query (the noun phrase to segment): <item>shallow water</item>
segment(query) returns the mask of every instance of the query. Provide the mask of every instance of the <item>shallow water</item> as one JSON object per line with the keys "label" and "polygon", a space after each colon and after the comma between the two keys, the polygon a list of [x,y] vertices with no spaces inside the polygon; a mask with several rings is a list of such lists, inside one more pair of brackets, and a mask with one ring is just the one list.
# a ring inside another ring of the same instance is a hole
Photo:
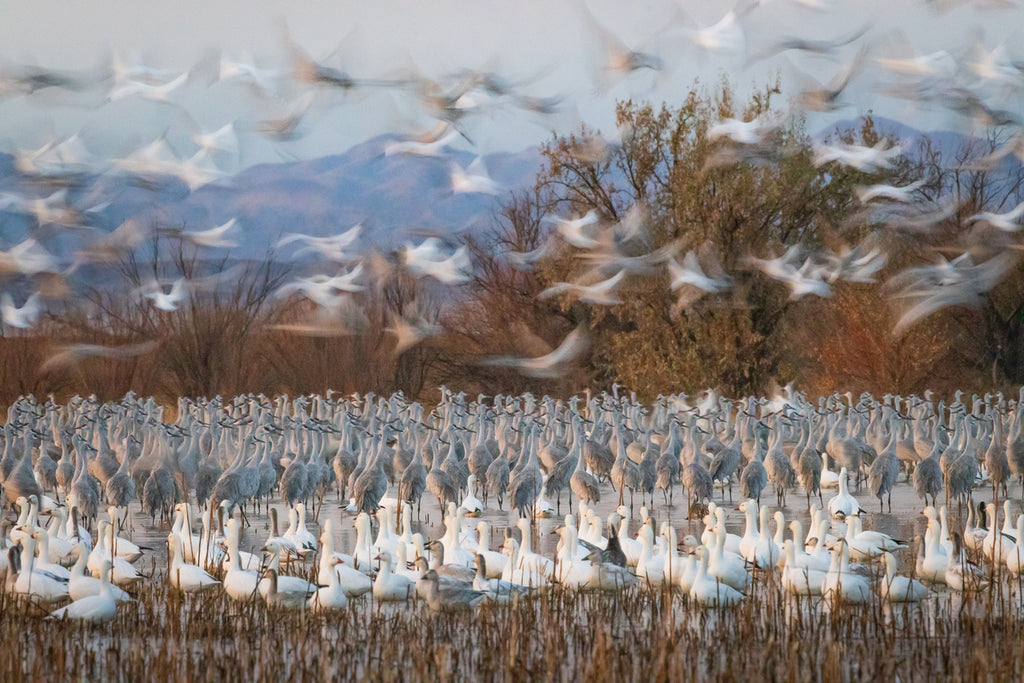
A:
{"label": "shallow water", "polygon": [[[924,532],[928,522],[922,513],[924,505],[911,486],[900,478],[892,497],[892,511],[877,512],[877,499],[871,498],[864,486],[860,493],[850,491],[868,512],[862,516],[864,530],[876,530],[908,543],[911,547],[899,554],[901,571],[908,572],[912,566],[914,537]],[[152,549],[151,558],[139,561],[142,566],[164,566],[166,562],[165,540],[171,525],[157,519],[154,523],[135,503],[131,507],[129,526],[121,534],[134,542]],[[335,520],[335,550],[349,553],[355,546],[354,514],[345,511],[332,490],[324,499],[316,517],[317,505],[311,504],[307,513],[307,528],[319,537],[321,523],[329,517]],[[665,504],[659,491],[655,494],[653,503],[648,499],[648,510],[659,526],[666,521],[674,527],[680,540],[689,533],[697,537],[704,529],[702,521],[687,519],[688,509],[683,491],[677,487],[674,505]],[[547,556],[553,556],[559,537],[556,531],[569,511],[568,497],[563,495],[560,515],[535,520],[535,548]],[[516,511],[500,510],[492,498],[478,520],[469,519],[470,524],[483,519],[490,524],[490,548],[496,549],[501,545],[505,529],[516,524],[519,518]],[[422,501],[420,521],[413,515],[413,531],[423,533],[425,540],[441,537],[444,529],[436,499],[427,492]],[[242,550],[258,551],[270,530],[269,515],[264,507],[258,513],[249,505],[245,513],[251,525],[243,529]],[[793,488],[787,493],[787,506],[782,509],[787,521],[800,520],[806,535],[811,518],[803,491]],[[717,491],[714,500],[726,510],[726,525],[729,532],[743,535],[745,522],[744,514],[736,508],[740,501],[737,495],[730,504],[727,492]],[[610,483],[604,482],[601,488],[601,501],[594,507],[604,520],[618,507],[618,493]],[[955,503],[951,508],[949,521],[951,530],[962,529],[966,518],[966,508],[960,513]],[[639,528],[642,503],[640,496],[636,495],[630,527],[632,535]],[[270,503],[277,508],[281,534],[287,527],[287,507],[277,498]],[[766,492],[760,501],[775,512],[775,494]],[[831,534],[838,536],[845,534],[846,524],[833,520]],[[991,490],[975,490],[975,502],[991,500]],[[822,498],[826,506],[836,489],[824,489]],[[1021,509],[1021,499],[1011,496],[1014,511]],[[393,484],[385,495],[394,498],[398,489]],[[200,520],[193,519],[193,530],[200,530]],[[574,498],[571,511],[578,511]],[[626,491],[624,503],[629,504],[629,495]],[[374,536],[378,526],[374,520]],[[770,527],[774,534],[774,520]]]}

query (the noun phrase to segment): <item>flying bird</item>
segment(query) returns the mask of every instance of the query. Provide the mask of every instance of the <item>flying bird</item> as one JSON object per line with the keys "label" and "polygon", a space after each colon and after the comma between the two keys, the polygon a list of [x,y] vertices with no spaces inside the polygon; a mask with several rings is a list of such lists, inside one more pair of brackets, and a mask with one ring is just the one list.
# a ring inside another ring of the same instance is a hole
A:
{"label": "flying bird", "polygon": [[230,248],[238,246],[238,242],[232,239],[229,239],[225,236],[234,228],[237,223],[236,219],[232,218],[220,226],[203,231],[182,231],[177,234],[180,238],[202,247],[213,248]]}
{"label": "flying bird", "polygon": [[965,220],[965,224],[969,225],[976,222],[983,222],[989,225],[1005,232],[1015,232],[1020,230],[1022,226],[1021,218],[1024,216],[1024,202],[1022,202],[1009,212],[999,214],[992,212],[981,212],[973,215]]}
{"label": "flying bird", "polygon": [[0,320],[5,325],[21,329],[27,329],[32,327],[37,323],[41,312],[40,297],[38,293],[32,294],[20,308],[15,306],[14,302],[9,293],[5,292],[0,297]]}
{"label": "flying bird", "polygon": [[614,305],[622,302],[613,295],[613,290],[622,280],[626,272],[625,270],[620,270],[616,274],[605,280],[589,285],[585,285],[578,282],[574,283],[562,282],[556,283],[538,294],[538,299],[544,299],[567,292],[572,294],[581,301],[597,305]]}
{"label": "flying bird", "polygon": [[77,364],[86,358],[93,357],[100,357],[115,360],[121,360],[146,354],[157,348],[159,344],[156,340],[138,343],[114,346],[109,346],[90,344],[73,344],[59,347],[58,351],[41,364],[40,368],[43,372]]}
{"label": "flying bird", "polygon": [[573,330],[554,351],[539,357],[533,358],[500,357],[484,360],[483,364],[498,366],[511,367],[528,376],[540,378],[551,378],[559,376],[567,363],[577,357],[587,348],[587,336],[582,326]]}

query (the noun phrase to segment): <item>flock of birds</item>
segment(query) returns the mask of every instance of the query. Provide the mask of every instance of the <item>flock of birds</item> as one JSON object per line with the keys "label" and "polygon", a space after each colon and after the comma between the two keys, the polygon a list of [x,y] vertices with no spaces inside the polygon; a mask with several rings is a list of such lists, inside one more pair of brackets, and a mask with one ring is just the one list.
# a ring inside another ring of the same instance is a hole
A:
{"label": "flock of birds", "polygon": [[[431,411],[400,396],[237,397],[179,401],[175,421],[164,423],[162,406],[130,394],[117,403],[76,397],[64,405],[24,397],[8,408],[0,467],[5,502],[19,512],[13,526],[5,519],[0,565],[6,590],[48,607],[74,600],[51,613],[54,618],[105,622],[143,583],[158,580],[133,566],[148,550],[120,535],[140,512],[168,522],[166,582],[183,593],[222,591],[234,601],[260,600],[273,608],[333,610],[366,593],[379,602],[406,602],[418,596],[433,610],[467,609],[485,601],[513,601],[550,587],[612,591],[674,585],[700,605],[723,606],[743,601],[748,585],[780,571],[782,589],[797,595],[820,595],[825,602],[921,601],[939,584],[961,592],[1024,572],[1024,515],[1013,520],[1009,478],[1024,475],[1024,387],[1016,401],[999,394],[935,404],[932,397],[823,396],[816,406],[789,388],[771,398],[748,397],[734,402],[709,391],[691,406],[684,394],[661,397],[649,407],[613,392],[562,400],[529,395],[468,398],[442,388],[442,401]],[[928,522],[910,578],[896,573],[905,542],[863,527],[866,510],[849,489],[865,485],[882,510],[903,471],[923,501]],[[318,534],[309,531],[309,515],[321,520],[323,500],[332,488],[353,518],[356,540],[347,553],[336,547],[336,522],[325,512]],[[667,507],[678,488],[688,496],[688,519],[704,521],[704,532],[679,538],[672,523],[655,524],[658,494]],[[563,494],[568,505],[553,558],[540,551],[534,518],[559,515]],[[434,496],[443,515],[443,535],[428,541],[414,523],[424,496]],[[812,517],[806,536],[798,518],[786,523],[786,494],[802,488]],[[267,505],[268,535],[243,548],[246,513]],[[480,517],[506,505],[518,515],[493,551],[490,522]],[[946,501],[968,504],[965,530],[952,529],[937,496],[945,490]],[[740,487],[743,536],[727,531],[734,487]],[[972,491],[991,484],[994,502],[975,506]],[[761,500],[771,483],[779,507],[773,512]],[[602,519],[596,507],[610,498],[612,512]],[[278,505],[287,510],[288,528],[278,525]],[[1002,528],[996,514],[999,494],[1005,499]],[[837,488],[824,506],[821,489]]]}
{"label": "flock of birds", "polygon": [[[214,182],[230,189],[230,174],[239,166],[246,136],[259,136],[285,143],[303,134],[306,117],[317,105],[338,105],[336,96],[383,90],[411,100],[430,127],[387,146],[383,153],[436,159],[450,170],[450,192],[496,194],[505,190],[488,175],[481,157],[464,170],[452,159],[451,144],[471,141],[473,125],[498,111],[518,110],[549,118],[564,105],[559,97],[537,97],[530,90],[540,77],[517,80],[494,70],[462,69],[433,79],[410,70],[384,77],[358,78],[330,59],[317,61],[283,30],[289,63],[271,68],[218,52],[183,73],[115,55],[100,68],[74,72],[9,62],[0,69],[0,97],[33,99],[64,92],[69,97],[97,96],[101,102],[150,101],[175,126],[189,128],[188,135],[163,136],[114,158],[92,152],[85,132],[57,138],[36,149],[12,149],[17,177],[0,196],[0,216],[18,216],[30,225],[28,238],[0,249],[0,276],[18,286],[6,286],[0,301],[0,318],[6,330],[33,328],[57,298],[73,295],[75,274],[89,264],[116,262],[140,247],[153,234],[171,235],[212,258],[246,241],[242,220],[227,215],[219,225],[168,228],[141,214],[108,226],[105,212],[119,197],[104,194],[114,186],[89,179],[115,177],[141,188],[158,188],[174,177],[191,191]],[[579,16],[599,54],[592,68],[595,86],[607,88],[642,71],[666,75],[674,66],[667,47],[683,45],[743,64],[788,54],[840,63],[832,83],[806,85],[797,99],[803,111],[842,111],[846,87],[867,73],[892,79],[881,91],[891,97],[916,97],[922,107],[943,107],[978,130],[999,130],[1001,143],[990,156],[972,160],[973,167],[999,170],[1024,160],[1024,128],[1007,103],[1024,94],[1024,70],[1005,44],[987,45],[981,37],[966,50],[914,54],[906,37],[875,32],[870,24],[829,41],[785,37],[754,46],[751,24],[770,9],[754,2],[737,4],[716,22],[700,27],[680,10],[643,47],[630,47],[599,23],[584,2]],[[646,208],[639,204],[618,219],[592,211],[581,216],[550,216],[550,236],[533,252],[507,254],[516,267],[530,268],[553,248],[567,247],[592,266],[576,281],[555,284],[540,296],[567,295],[595,305],[616,305],[625,276],[667,274],[682,303],[730,289],[733,280],[712,255],[690,251],[679,257],[674,246],[638,256],[624,243],[643,233]],[[302,329],[320,334],[344,333],[350,326],[322,321],[359,318],[348,314],[358,295],[395,268],[451,286],[470,281],[474,268],[466,248],[445,237],[407,243],[390,260],[359,244],[362,229],[359,225],[334,235],[285,234],[275,245],[298,256],[314,253],[325,272],[295,278],[277,290],[280,297],[297,295],[312,301],[318,312]],[[985,249],[962,249],[955,257],[906,269],[892,277],[892,293],[902,310],[898,332],[944,307],[977,304],[1018,263],[1023,205],[1009,194],[963,219],[964,230],[984,231]],[[797,244],[780,256],[752,256],[747,265],[788,286],[793,297],[830,296],[837,281],[870,282],[877,278],[889,259],[876,238],[834,252]],[[953,216],[957,207],[926,196],[924,178],[900,186],[874,185],[858,189],[864,217],[895,230],[923,231]],[[176,97],[184,88],[243,83],[257,100],[281,111],[256,122],[234,119],[211,131],[203,130]],[[728,118],[709,127],[708,136],[741,161],[786,153],[771,147],[772,136],[790,117],[774,113],[749,121]],[[866,171],[890,168],[905,150],[884,140],[874,147],[815,140],[814,163],[840,165]],[[134,295],[161,311],[173,311],[222,280],[180,277],[141,282]],[[547,357],[495,359],[535,375],[553,374],[583,347],[578,331]],[[414,316],[396,319],[391,329],[403,350],[441,331],[437,321]],[[53,360],[58,365],[92,355],[116,358],[146,353],[148,345],[78,345]],[[629,131],[619,131],[617,140],[594,135],[577,141],[576,155],[583,161],[601,161],[628,138]],[[806,10],[829,11],[828,3],[801,0]],[[70,253],[54,253],[68,238],[75,246]]]}

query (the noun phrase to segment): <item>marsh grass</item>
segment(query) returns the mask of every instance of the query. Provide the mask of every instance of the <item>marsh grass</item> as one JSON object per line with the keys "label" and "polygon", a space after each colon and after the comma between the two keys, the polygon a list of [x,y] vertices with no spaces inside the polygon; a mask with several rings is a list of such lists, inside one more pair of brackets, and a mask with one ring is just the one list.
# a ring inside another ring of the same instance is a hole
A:
{"label": "marsh grass", "polygon": [[230,681],[235,680],[794,680],[932,680],[937,676],[971,680],[1019,680],[1024,670],[1024,636],[1017,597],[995,589],[959,599],[948,593],[919,606],[841,605],[828,611],[815,601],[797,600],[783,593],[773,579],[755,581],[744,603],[735,609],[707,609],[670,590],[641,588],[610,595],[554,589],[508,605],[486,605],[468,613],[434,614],[422,604],[380,605],[366,599],[355,600],[347,610],[321,618],[307,613],[267,611],[261,604],[238,605],[222,595],[180,596],[160,578],[138,591],[136,604],[121,608],[113,623],[89,628],[43,620],[40,608],[7,596],[0,597],[0,679],[5,681],[124,680]]}

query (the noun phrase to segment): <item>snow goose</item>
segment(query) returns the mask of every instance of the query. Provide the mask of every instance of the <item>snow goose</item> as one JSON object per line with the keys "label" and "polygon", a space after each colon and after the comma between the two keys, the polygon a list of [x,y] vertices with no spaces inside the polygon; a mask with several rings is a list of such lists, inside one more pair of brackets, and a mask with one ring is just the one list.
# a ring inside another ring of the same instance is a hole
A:
{"label": "snow goose", "polygon": [[198,593],[208,591],[220,586],[221,582],[197,565],[186,563],[183,558],[182,551],[182,542],[179,536],[175,534],[168,534],[168,542],[171,563],[168,578],[172,586],[185,593]]}
{"label": "snow goose", "polygon": [[833,605],[845,602],[856,603],[864,603],[869,601],[871,594],[870,586],[866,578],[851,573],[849,569],[849,549],[845,539],[839,539],[838,544],[838,550],[833,552],[832,563],[822,586],[822,594],[824,599]]}
{"label": "snow goose", "polygon": [[653,532],[649,525],[645,524],[640,527],[639,535],[641,546],[641,552],[636,565],[636,573],[639,578],[652,586],[660,586],[665,580],[665,568],[664,557],[655,555],[653,547]]}
{"label": "snow goose", "polygon": [[707,569],[708,565],[708,551],[706,547],[701,547],[696,550],[697,558],[697,571],[689,593],[690,597],[698,603],[707,606],[714,606],[718,607],[734,605],[743,600],[744,594],[708,575]]}
{"label": "snow goose", "polygon": [[69,598],[68,582],[47,572],[38,570],[34,568],[35,554],[35,544],[32,537],[28,536],[23,542],[20,557],[14,554],[15,562],[19,568],[14,584],[14,591],[19,594],[27,596],[46,604],[60,602]]}
{"label": "snow goose", "polygon": [[988,532],[982,544],[982,549],[983,553],[988,560],[996,565],[1003,563],[1008,554],[1012,554],[1015,550],[1015,543],[1003,536],[998,527],[998,522],[996,514],[996,506],[990,502],[987,506],[988,517],[991,519]]}
{"label": "snow goose", "polygon": [[306,528],[305,519],[305,507],[303,503],[298,503],[289,510],[289,525],[283,537],[292,543],[296,548],[299,555],[303,557],[310,553],[316,552],[317,546],[317,542],[315,536]]}
{"label": "snow goose", "polygon": [[941,550],[936,537],[938,531],[926,530],[924,538],[916,537],[918,544],[918,553],[915,574],[925,580],[934,583],[945,583],[945,578],[950,560]]}
{"label": "snow goose", "polygon": [[[322,549],[318,572],[318,583],[323,584],[328,584],[332,572],[338,576],[339,583],[342,589],[348,597],[356,597],[364,594],[372,590],[373,582],[371,578],[353,567],[354,558],[334,552],[333,535],[334,528],[333,521],[329,519],[325,521],[320,541]],[[336,558],[337,563],[330,562]]]}
{"label": "snow goose", "polygon": [[38,570],[47,572],[55,576],[64,580],[70,580],[70,572],[64,567],[50,561],[49,544],[49,536],[47,532],[44,528],[40,527],[33,531],[32,538],[36,541],[37,557],[35,561],[35,566]]}
{"label": "snow goose", "polygon": [[112,561],[112,582],[119,586],[129,585],[140,581],[143,577],[133,565],[112,553],[110,544],[114,530],[111,524],[105,520],[101,520],[98,524],[98,535],[96,544],[90,552],[87,567],[94,577],[98,577],[100,568],[104,560]]}
{"label": "snow goose", "polygon": [[256,595],[259,578],[257,571],[245,563],[240,556],[239,545],[240,529],[239,522],[231,518],[226,524],[225,542],[227,547],[228,560],[225,564],[226,568],[223,581],[225,591],[229,597],[235,600],[244,602],[253,599]]}
{"label": "snow goose", "polygon": [[1008,570],[1017,577],[1024,572],[1024,514],[1017,517],[1016,536],[1017,540],[1014,546],[1014,550],[1005,556],[1005,562]]}
{"label": "snow goose", "polygon": [[812,554],[797,546],[802,536],[802,528],[799,520],[792,520],[789,526],[793,533],[793,538],[794,548],[793,557],[789,559],[789,564],[794,567],[806,568],[819,571],[823,573],[828,571],[830,564],[830,558],[828,552],[823,545],[816,545]]}
{"label": "snow goose", "polygon": [[947,586],[957,591],[974,590],[984,588],[988,583],[984,578],[984,573],[980,568],[969,561],[962,546],[962,540],[958,532],[953,535],[954,553],[948,557],[948,562],[943,579]]}
{"label": "snow goose", "polygon": [[348,598],[339,581],[338,574],[332,569],[341,564],[340,558],[328,557],[328,583],[325,587],[321,587],[309,598],[308,605],[313,612],[324,612],[343,609],[348,605]]}
{"label": "snow goose", "polygon": [[279,541],[275,539],[264,544],[263,551],[271,556],[266,568],[274,571],[275,585],[271,585],[271,576],[266,572],[259,584],[259,593],[266,599],[274,589],[279,597],[271,598],[278,604],[285,602],[296,603],[288,606],[305,605],[308,598],[316,589],[315,585],[299,577],[280,575],[280,566],[283,549]]}
{"label": "snow goose", "polygon": [[70,604],[51,613],[48,618],[90,623],[102,623],[112,620],[116,613],[116,600],[112,592],[109,578],[111,566],[109,562],[104,562],[101,567],[100,589],[97,593],[81,597]]}
{"label": "snow goose", "polygon": [[[70,578],[68,584],[70,598],[74,600],[79,600],[85,597],[99,594],[102,581],[86,574],[86,565],[89,552],[83,543],[79,542],[73,552],[77,553],[77,558],[70,571]],[[131,602],[130,595],[117,586],[111,586],[110,590],[116,602]]]}
{"label": "snow goose", "polygon": [[792,540],[788,539],[783,542],[783,554],[784,564],[781,576],[782,587],[788,592],[795,595],[820,595],[827,573],[811,567],[798,565],[796,561],[796,547]]}
{"label": "snow goose", "polygon": [[485,521],[481,521],[477,523],[478,543],[476,553],[484,558],[487,573],[487,577],[494,579],[500,578],[508,561],[507,557],[501,553],[493,551],[489,549],[489,535],[490,525]]}
{"label": "snow goose", "polygon": [[467,481],[467,487],[468,491],[459,506],[466,517],[479,517],[483,511],[483,504],[474,494],[476,480],[476,476],[471,474]]}
{"label": "snow goose", "polygon": [[725,551],[726,535],[724,528],[719,528],[708,560],[707,571],[709,575],[718,579],[724,583],[741,592],[745,590],[749,582],[749,575],[744,561],[741,557]]}
{"label": "snow goose", "polygon": [[844,466],[840,472],[838,483],[839,490],[837,494],[830,499],[827,505],[829,511],[834,518],[841,519],[853,514],[857,514],[863,511],[857,500],[849,493],[847,481],[847,470]]}
{"label": "snow goose", "polygon": [[261,572],[260,593],[265,604],[270,608],[291,609],[305,609],[308,605],[308,597],[302,593],[292,593],[279,590],[279,574],[277,570],[272,568],[266,568]]}
{"label": "snow goose", "polygon": [[855,514],[847,518],[847,532],[845,539],[848,545],[851,558],[858,560],[869,560],[880,556],[884,553],[906,548],[906,544],[895,540],[885,534],[874,531],[863,531],[860,517]]}
{"label": "snow goose", "polygon": [[884,552],[881,557],[885,567],[885,574],[879,585],[879,593],[884,600],[894,603],[907,602],[917,602],[931,595],[931,591],[917,580],[902,576],[895,575],[897,563],[895,557],[890,552]]}
{"label": "snow goose", "polygon": [[415,589],[415,584],[408,578],[392,572],[392,557],[389,553],[385,552],[374,558],[380,561],[380,569],[374,582],[372,591],[375,600],[382,602],[395,601],[407,601],[412,595]]}
{"label": "snow goose", "polygon": [[524,586],[494,578],[489,578],[486,558],[482,553],[478,553],[475,558],[476,573],[473,583],[473,589],[484,593],[489,600],[500,603],[511,602],[516,596],[524,594],[529,590]]}

